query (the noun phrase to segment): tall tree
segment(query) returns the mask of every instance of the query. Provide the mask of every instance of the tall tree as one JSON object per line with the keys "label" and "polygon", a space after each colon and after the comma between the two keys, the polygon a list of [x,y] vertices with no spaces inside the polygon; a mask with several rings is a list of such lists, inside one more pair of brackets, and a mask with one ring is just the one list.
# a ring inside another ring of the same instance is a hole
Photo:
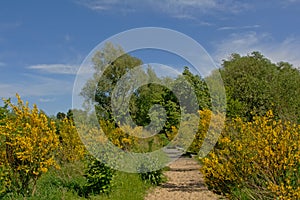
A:
{"label": "tall tree", "polygon": [[[131,69],[142,64],[142,61],[125,53],[122,48],[118,46],[116,47],[111,43],[107,43],[104,48],[100,51],[96,52],[92,60],[95,71],[93,79],[89,80],[81,92],[81,94],[85,99],[87,104],[92,105],[90,104],[96,103],[96,109],[98,117],[102,119],[108,120],[112,120],[112,116],[111,99],[113,91],[118,82],[121,78],[124,75]],[[123,94],[119,94],[119,96],[125,96],[128,91],[126,89],[128,88],[123,88],[123,90],[119,89],[118,92],[123,92]]]}
{"label": "tall tree", "polygon": [[253,52],[246,56],[241,56],[237,54],[232,54],[231,58],[223,62],[223,67],[220,69],[226,89],[227,95],[227,113],[229,117],[241,116],[248,120],[252,119],[254,115],[264,115],[269,110],[273,110],[275,115],[279,118],[294,121],[299,121],[299,115],[300,101],[297,95],[300,94],[300,71],[294,68],[289,63],[281,63],[275,64],[266,58],[259,52]]}

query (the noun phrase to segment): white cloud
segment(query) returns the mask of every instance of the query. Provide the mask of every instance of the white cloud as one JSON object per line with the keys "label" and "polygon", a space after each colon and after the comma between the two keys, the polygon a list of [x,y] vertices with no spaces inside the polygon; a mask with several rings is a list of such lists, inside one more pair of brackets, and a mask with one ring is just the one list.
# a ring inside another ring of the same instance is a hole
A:
{"label": "white cloud", "polygon": [[292,37],[288,37],[284,40],[279,42],[275,41],[269,34],[258,34],[255,32],[249,32],[242,34],[231,34],[228,38],[223,40],[217,44],[215,44],[215,52],[213,56],[217,63],[220,63],[222,59],[226,59],[233,53],[238,53],[242,55],[245,55],[254,51],[258,51],[268,58],[273,62],[277,62],[284,61],[289,62],[296,67],[300,67],[300,59],[299,55],[300,49],[300,38]]}
{"label": "white cloud", "polygon": [[205,14],[213,12],[218,12],[235,13],[240,12],[246,9],[249,9],[250,5],[237,0],[181,0],[163,0],[159,1],[145,0],[143,1],[133,0],[78,0],[77,1],[79,4],[83,5],[92,10],[101,11],[107,11],[116,10],[128,12],[146,10],[150,10],[158,12],[163,12],[177,18],[192,19],[201,14]]}
{"label": "white cloud", "polygon": [[259,25],[255,24],[257,25],[239,26],[241,27],[237,26],[226,26],[218,28],[217,30],[223,31],[226,30],[236,30],[247,29],[251,29],[258,28],[261,26]]}
{"label": "white cloud", "polygon": [[30,69],[39,70],[43,72],[51,73],[56,74],[69,74],[73,75],[76,74],[79,67],[77,66],[68,65],[62,64],[40,64],[38,65],[34,65],[27,67]]}

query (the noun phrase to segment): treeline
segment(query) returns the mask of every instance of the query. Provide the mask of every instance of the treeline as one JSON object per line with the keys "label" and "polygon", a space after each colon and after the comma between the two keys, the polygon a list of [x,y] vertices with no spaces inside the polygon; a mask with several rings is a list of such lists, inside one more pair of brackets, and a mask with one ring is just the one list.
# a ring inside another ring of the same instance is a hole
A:
{"label": "treeline", "polygon": [[[186,65],[181,75],[175,78],[165,77],[158,77],[154,70],[150,67],[143,71],[138,71],[139,77],[128,74],[132,69],[143,64],[142,60],[124,53],[121,47],[115,47],[111,44],[107,44],[105,48],[100,52],[96,53],[93,60],[96,73],[103,72],[102,77],[96,77],[89,81],[81,92],[82,96],[86,99],[86,103],[96,103],[96,107],[97,113],[100,119],[113,121],[111,100],[112,100],[113,91],[121,77],[126,74],[128,80],[132,84],[139,82],[137,79],[147,78],[149,82],[154,82],[142,86],[133,91],[127,86],[118,90],[117,96],[125,96],[132,92],[129,109],[131,116],[138,125],[144,126],[150,123],[149,109],[155,104],[160,104],[166,111],[168,121],[161,132],[164,133],[172,126],[177,126],[179,121],[180,111],[180,106],[187,113],[192,113],[192,108],[188,105],[179,105],[179,100],[190,97],[189,93],[194,92],[197,98],[197,110],[211,109],[212,97],[208,88],[206,82],[210,77],[202,77],[199,75],[194,75]],[[227,118],[231,118],[240,117],[247,121],[251,121],[255,115],[263,116],[270,110],[272,110],[276,118],[298,123],[300,122],[300,98],[298,98],[300,91],[300,71],[287,62],[273,63],[258,52],[253,52],[245,57],[238,54],[232,54],[228,60],[224,60],[221,68],[218,70],[222,77],[226,91],[227,100],[226,109]],[[179,85],[185,85],[180,88]],[[193,102],[187,102],[193,104]]]}

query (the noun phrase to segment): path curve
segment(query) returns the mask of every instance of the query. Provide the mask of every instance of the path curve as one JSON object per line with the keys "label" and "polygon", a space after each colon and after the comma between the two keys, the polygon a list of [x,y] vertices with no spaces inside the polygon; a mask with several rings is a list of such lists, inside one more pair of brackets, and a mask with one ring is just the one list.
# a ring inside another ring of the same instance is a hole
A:
{"label": "path curve", "polygon": [[168,181],[160,186],[150,190],[148,194],[145,198],[145,200],[203,200],[215,200],[220,199],[220,197],[208,190],[204,183],[203,177],[199,170],[199,165],[195,159],[186,157],[182,157],[177,160],[169,165],[170,169],[171,170],[164,172],[168,179]]}

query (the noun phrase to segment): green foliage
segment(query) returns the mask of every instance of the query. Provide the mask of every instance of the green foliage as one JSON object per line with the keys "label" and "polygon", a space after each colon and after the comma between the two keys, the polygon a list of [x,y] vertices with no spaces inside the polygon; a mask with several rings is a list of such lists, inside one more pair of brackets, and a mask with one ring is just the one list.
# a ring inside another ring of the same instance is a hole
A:
{"label": "green foliage", "polygon": [[[87,183],[83,173],[85,169],[85,164],[81,161],[77,161],[72,163],[65,163],[61,166],[61,170],[50,169],[48,173],[41,176],[37,183],[37,191],[34,196],[26,197],[26,200],[49,200],[64,199],[81,200],[86,199],[99,200],[97,199],[106,200],[139,200],[144,199],[144,197],[151,185],[141,180],[138,174],[119,172],[118,170],[113,178],[114,185],[112,189],[111,193],[107,194],[103,193],[96,195],[90,195],[87,199],[83,194],[83,186]],[[0,199],[7,200],[24,200],[24,197],[15,193],[10,193],[2,198],[0,196]]]}
{"label": "green foliage", "polygon": [[[209,91],[206,82],[206,80],[201,78],[199,75],[195,75],[191,72],[190,71],[188,67],[185,67],[183,72],[182,74],[185,79],[190,83],[192,87],[191,88],[187,88],[181,91],[182,92],[184,96],[188,96],[189,93],[194,92],[197,98],[199,107],[198,110],[208,109],[211,108],[211,103]],[[187,113],[190,113],[190,109],[187,109]],[[179,79],[180,80],[180,77],[177,78],[176,83]],[[183,84],[182,83],[179,81],[179,84]],[[194,91],[189,91],[192,89]],[[189,107],[187,106],[186,106],[187,108]]]}
{"label": "green foliage", "polygon": [[94,158],[90,157],[88,163],[88,167],[84,176],[86,177],[86,183],[83,187],[83,194],[84,196],[88,196],[90,194],[94,194],[92,195],[103,193],[109,193],[111,189],[112,185],[112,180],[115,173],[115,170],[107,166],[103,163]]}
{"label": "green foliage", "polygon": [[144,199],[145,195],[147,194],[148,190],[152,185],[149,183],[141,180],[140,175],[135,173],[127,173],[118,171],[114,177],[113,182],[114,180],[114,186],[112,189],[111,193],[108,195],[104,195],[93,197],[91,197],[91,199],[112,200],[140,200]]}
{"label": "green foliage", "polygon": [[[140,176],[143,181],[147,181],[153,185],[159,185],[163,182],[164,178],[163,180],[162,170],[157,170],[155,171],[140,173]],[[146,166],[141,166],[142,168]]]}
{"label": "green foliage", "polygon": [[[141,179],[144,181],[148,182],[153,185],[160,185],[164,180],[163,169],[159,167],[160,163],[159,160],[145,155],[144,159],[140,161],[140,163],[138,167],[139,174]],[[153,170],[157,168],[157,167],[161,169],[158,170]]]}
{"label": "green foliage", "polygon": [[273,63],[258,52],[253,52],[252,54],[245,56],[241,56],[237,54],[232,55],[231,59],[224,61],[223,66],[220,71],[226,88],[227,102],[227,116],[233,118],[238,116],[244,118],[249,121],[256,115],[262,116],[269,110],[273,110],[276,117],[294,122],[300,122],[300,113],[299,109],[300,105],[300,98],[295,98],[300,92],[300,70],[293,68],[290,64],[282,62],[277,64]]}
{"label": "green foliage", "polygon": [[[117,116],[112,116],[112,95],[118,85],[117,96],[119,97],[118,102],[120,106],[124,105],[125,97],[132,93],[129,104],[129,113],[136,125],[145,127],[151,123],[152,132],[158,132],[167,136],[167,132],[171,131],[173,126],[179,129],[179,124],[182,113],[192,113],[198,110],[198,108],[209,108],[211,103],[207,87],[204,80],[198,75],[193,75],[186,66],[182,75],[175,78],[165,77],[161,78],[157,76],[155,72],[150,66],[146,69],[138,68],[143,62],[139,59],[123,52],[121,47],[108,43],[104,48],[96,52],[92,60],[95,69],[95,73],[93,78],[87,82],[81,93],[85,100],[86,104],[92,104],[93,98],[96,102],[96,112],[98,119],[111,122],[118,126],[115,120]],[[138,88],[131,88],[142,80],[146,80],[149,83]],[[125,111],[115,107],[119,119],[123,119],[122,117]],[[131,86],[124,84],[117,84],[126,73],[126,80]],[[165,114],[157,109],[151,109],[155,106],[161,107],[165,110]],[[191,93],[195,93],[196,99],[190,99]],[[161,126],[161,119],[166,117],[166,122]],[[132,69],[138,72],[138,76],[133,75]],[[179,104],[181,99],[182,105]]]}
{"label": "green foliage", "polygon": [[166,122],[162,129],[162,130],[157,129],[157,130],[153,127],[155,130],[150,130],[156,132],[165,133],[170,130],[173,125],[177,127],[180,121],[180,117],[181,113],[178,100],[172,91],[160,85],[156,84],[148,84],[139,88],[133,95],[131,99],[131,106],[130,108],[132,112],[132,117],[135,122],[139,125],[144,126],[148,125],[153,120],[155,124],[160,124],[155,120],[160,120],[162,116],[162,112],[155,112],[155,110],[150,115],[149,112],[150,108],[156,104],[161,106],[166,112]]}
{"label": "green foliage", "polygon": [[[113,90],[120,78],[124,75],[131,69],[142,64],[142,61],[125,53],[122,48],[118,46],[116,48],[112,43],[107,43],[105,47],[100,51],[96,52],[92,60],[94,65],[94,68],[96,72],[93,79],[89,80],[81,92],[81,94],[86,100],[86,104],[93,104],[93,101],[97,102],[97,116],[102,120],[108,120],[112,121],[113,119],[111,115],[112,111],[111,104],[111,99]],[[128,92],[128,88],[121,88],[119,92],[121,96],[126,94]]]}

